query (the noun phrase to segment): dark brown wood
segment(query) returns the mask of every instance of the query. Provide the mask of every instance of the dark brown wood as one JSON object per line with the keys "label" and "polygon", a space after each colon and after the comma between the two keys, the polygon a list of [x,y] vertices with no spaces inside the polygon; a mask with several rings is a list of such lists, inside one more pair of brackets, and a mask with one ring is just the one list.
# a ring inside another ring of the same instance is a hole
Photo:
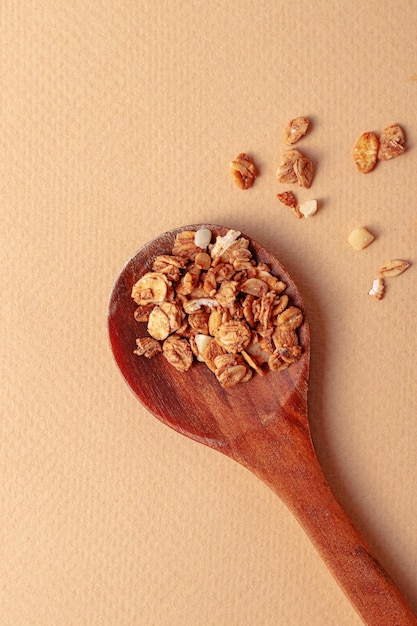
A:
{"label": "dark brown wood", "polygon": [[[124,267],[115,284],[109,303],[108,320],[111,345],[117,363],[130,388],[143,405],[163,422],[179,432],[227,455],[243,465],[265,482],[285,503],[298,520],[365,623],[371,626],[404,626],[417,625],[417,620],[395,585],[376,558],[333,494],[322,471],[312,443],[308,419],[307,400],[310,352],[310,334],[307,317],[299,330],[303,354],[301,359],[282,372],[271,372],[264,376],[255,375],[252,380],[230,389],[223,389],[205,364],[196,364],[186,373],[177,372],[161,355],[150,360],[133,355],[139,327],[133,317],[135,305],[130,296],[132,286],[150,267],[156,254],[169,253],[178,231],[208,227],[215,234],[223,234],[229,229],[215,225],[199,224],[174,230],[162,235],[141,248]],[[288,294],[296,305],[305,310],[300,294],[287,271],[268,251],[251,238],[251,247],[256,259],[269,264],[274,274],[286,281]]]}

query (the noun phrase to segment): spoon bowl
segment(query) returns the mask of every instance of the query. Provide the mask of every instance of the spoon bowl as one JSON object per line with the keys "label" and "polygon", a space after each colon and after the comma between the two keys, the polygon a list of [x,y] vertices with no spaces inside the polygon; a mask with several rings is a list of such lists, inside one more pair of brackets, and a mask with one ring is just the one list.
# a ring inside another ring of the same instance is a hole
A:
{"label": "spoon bowl", "polygon": [[110,299],[108,313],[109,335],[114,356],[124,378],[140,402],[161,421],[182,434],[224,453],[254,473],[282,499],[298,520],[365,623],[376,626],[395,626],[417,625],[417,620],[393,582],[377,560],[330,489],[316,456],[309,429],[307,400],[310,354],[310,331],[301,295],[285,268],[261,245],[246,235],[255,261],[268,264],[272,273],[287,284],[286,292],[292,303],[304,312],[304,320],[298,331],[302,353],[300,358],[283,371],[271,371],[264,375],[254,375],[251,380],[229,388],[222,387],[204,363],[195,363],[187,373],[176,370],[160,355],[151,359],[139,358],[134,353],[136,338],[147,333],[134,318],[135,304],[131,297],[132,287],[139,278],[151,270],[153,259],[160,254],[170,254],[177,234],[182,231],[209,228],[214,236],[223,235],[230,229],[216,225],[198,224],[169,231],[146,244],[127,262],[116,281]]}

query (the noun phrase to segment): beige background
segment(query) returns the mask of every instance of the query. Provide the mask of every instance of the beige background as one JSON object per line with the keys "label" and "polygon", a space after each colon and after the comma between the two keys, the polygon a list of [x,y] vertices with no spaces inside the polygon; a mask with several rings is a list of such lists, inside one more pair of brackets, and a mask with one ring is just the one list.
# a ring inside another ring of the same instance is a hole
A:
{"label": "beige background", "polygon": [[[137,248],[164,230],[201,221],[226,224],[255,237],[279,257],[301,289],[311,321],[313,345],[310,405],[314,439],[330,483],[417,612],[416,314],[417,151],[415,38],[417,17],[415,1],[236,1],[3,0],[1,7],[1,247],[0,590],[1,626],[277,626],[352,625],[361,623],[295,521],[278,499],[252,475],[226,458],[167,429],[138,404],[118,373],[108,345],[106,318],[108,297],[119,270]],[[321,208],[314,218],[301,221],[277,202],[275,172],[282,149],[282,129],[288,118],[308,114],[314,125],[300,147],[314,159],[317,173],[311,190],[296,190],[300,200],[317,197]],[[407,153],[365,176],[354,170],[351,148],[362,131],[379,130],[393,122],[401,123],[407,134]],[[379,265],[394,256],[413,263],[408,272],[389,282],[385,299],[379,303],[366,295]],[[252,154],[261,172],[252,190],[241,192],[231,181],[228,162],[242,150]],[[367,225],[378,238],[365,250],[355,253],[345,241],[353,226]]]}

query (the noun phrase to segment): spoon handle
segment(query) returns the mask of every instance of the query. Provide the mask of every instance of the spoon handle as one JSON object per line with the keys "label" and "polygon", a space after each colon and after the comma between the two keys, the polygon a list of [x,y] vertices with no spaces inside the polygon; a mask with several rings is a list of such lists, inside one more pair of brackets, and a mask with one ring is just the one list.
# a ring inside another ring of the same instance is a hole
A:
{"label": "spoon handle", "polygon": [[[371,552],[369,547],[333,494],[324,476],[312,445],[308,431],[300,422],[292,421],[287,423],[287,434],[281,423],[279,429],[267,428],[248,435],[235,447],[235,458],[255,474],[276,492],[302,525],[313,544],[365,623],[370,626],[417,626],[417,619],[391,579]],[[291,440],[293,445],[287,443]]]}

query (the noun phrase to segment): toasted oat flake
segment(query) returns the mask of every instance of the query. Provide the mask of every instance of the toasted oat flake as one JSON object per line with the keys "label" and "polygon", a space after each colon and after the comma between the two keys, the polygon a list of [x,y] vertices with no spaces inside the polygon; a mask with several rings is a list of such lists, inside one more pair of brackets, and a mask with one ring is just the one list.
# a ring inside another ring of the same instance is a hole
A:
{"label": "toasted oat flake", "polygon": [[407,261],[396,259],[387,262],[382,265],[379,270],[379,275],[385,277],[396,277],[403,273],[410,265]]}
{"label": "toasted oat flake", "polygon": [[379,157],[383,160],[389,160],[401,154],[405,151],[405,135],[403,130],[400,125],[395,123],[387,127],[382,131],[380,139],[380,144]]}
{"label": "toasted oat flake", "polygon": [[288,145],[294,144],[297,142],[306,134],[310,124],[310,120],[306,117],[298,117],[289,121],[284,130],[284,143]]}
{"label": "toasted oat flake", "polygon": [[373,132],[365,132],[359,138],[354,147],[353,156],[355,164],[359,171],[365,174],[371,172],[375,167],[378,159],[379,141],[378,136]]}

